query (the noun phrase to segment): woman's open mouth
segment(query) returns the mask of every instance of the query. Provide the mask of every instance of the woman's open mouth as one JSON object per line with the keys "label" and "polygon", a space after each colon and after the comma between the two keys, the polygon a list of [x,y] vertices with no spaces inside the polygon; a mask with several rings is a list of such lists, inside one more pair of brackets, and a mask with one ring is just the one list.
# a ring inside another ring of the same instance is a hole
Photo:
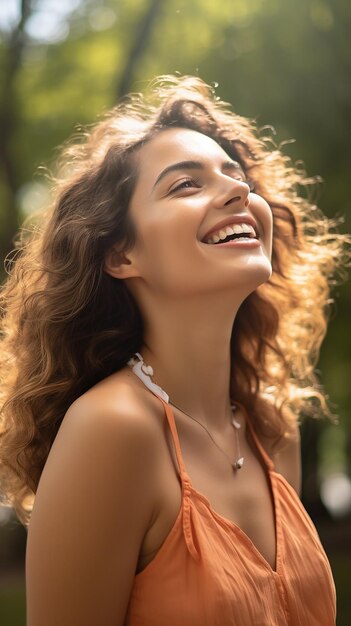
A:
{"label": "woman's open mouth", "polygon": [[233,224],[232,226],[228,226],[214,233],[203,242],[207,244],[218,247],[240,247],[251,248],[260,246],[259,238],[255,229],[250,225],[242,223],[243,224]]}

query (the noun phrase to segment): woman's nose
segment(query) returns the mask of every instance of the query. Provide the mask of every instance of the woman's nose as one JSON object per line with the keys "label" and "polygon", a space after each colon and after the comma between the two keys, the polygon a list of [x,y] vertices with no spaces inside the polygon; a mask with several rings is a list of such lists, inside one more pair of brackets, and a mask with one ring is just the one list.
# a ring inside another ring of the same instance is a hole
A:
{"label": "woman's nose", "polygon": [[240,207],[248,207],[250,203],[249,195],[250,191],[249,185],[244,181],[232,179],[228,183],[224,183],[219,191],[217,196],[215,200],[215,204],[219,209],[234,203]]}

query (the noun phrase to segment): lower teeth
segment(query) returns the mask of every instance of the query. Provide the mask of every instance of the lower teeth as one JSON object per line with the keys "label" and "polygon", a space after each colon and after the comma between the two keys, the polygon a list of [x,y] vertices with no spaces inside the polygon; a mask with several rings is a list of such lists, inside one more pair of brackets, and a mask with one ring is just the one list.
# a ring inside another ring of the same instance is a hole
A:
{"label": "lower teeth", "polygon": [[[227,242],[225,242],[225,243],[228,243],[236,241],[250,241],[254,238],[248,237],[237,237],[237,238],[230,240]],[[219,243],[224,243],[224,242],[218,242]]]}

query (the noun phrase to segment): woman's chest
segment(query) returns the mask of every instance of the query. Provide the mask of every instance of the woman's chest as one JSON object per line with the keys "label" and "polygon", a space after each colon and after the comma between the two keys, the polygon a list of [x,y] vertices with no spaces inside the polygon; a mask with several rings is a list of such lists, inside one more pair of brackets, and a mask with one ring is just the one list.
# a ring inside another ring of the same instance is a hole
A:
{"label": "woman's chest", "polygon": [[[276,567],[276,522],[274,497],[267,471],[250,441],[242,438],[241,451],[244,457],[244,466],[239,470],[233,470],[229,459],[217,448],[210,445],[212,441],[201,440],[199,446],[194,446],[192,441],[182,438],[182,452],[185,466],[193,489],[207,499],[209,506],[209,516],[212,510],[216,515],[237,527],[252,543],[253,547],[270,566],[274,571]],[[176,458],[170,439],[160,461],[159,485],[157,486],[159,507],[154,522],[145,535],[138,563],[138,572],[142,570],[155,556],[170,532],[179,514],[182,502],[182,492]],[[230,445],[225,451],[230,453]]]}

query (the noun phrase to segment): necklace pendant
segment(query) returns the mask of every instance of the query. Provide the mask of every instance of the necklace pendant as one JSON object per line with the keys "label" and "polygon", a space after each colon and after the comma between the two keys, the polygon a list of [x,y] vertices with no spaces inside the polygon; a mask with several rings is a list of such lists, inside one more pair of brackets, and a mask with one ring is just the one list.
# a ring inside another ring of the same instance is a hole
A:
{"label": "necklace pendant", "polygon": [[237,470],[242,468],[244,461],[244,457],[240,457],[233,463],[232,464],[233,469]]}

